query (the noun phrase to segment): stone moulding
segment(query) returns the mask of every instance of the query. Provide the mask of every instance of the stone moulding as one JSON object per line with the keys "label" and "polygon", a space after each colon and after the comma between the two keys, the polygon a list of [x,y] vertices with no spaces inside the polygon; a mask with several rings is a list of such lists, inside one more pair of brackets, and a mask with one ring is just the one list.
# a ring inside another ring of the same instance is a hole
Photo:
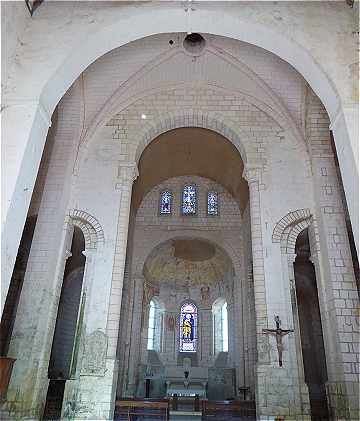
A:
{"label": "stone moulding", "polygon": [[300,232],[309,227],[312,222],[313,218],[310,209],[306,208],[289,212],[282,218],[278,221],[274,228],[272,236],[272,243],[280,243],[282,250],[287,254],[294,253],[295,249],[296,240]]}
{"label": "stone moulding", "polygon": [[99,222],[95,217],[84,211],[76,209],[71,209],[68,214],[68,219],[66,222],[78,227],[81,229],[84,235],[86,249],[96,249],[98,245],[104,243],[105,239],[104,234],[102,227]]}

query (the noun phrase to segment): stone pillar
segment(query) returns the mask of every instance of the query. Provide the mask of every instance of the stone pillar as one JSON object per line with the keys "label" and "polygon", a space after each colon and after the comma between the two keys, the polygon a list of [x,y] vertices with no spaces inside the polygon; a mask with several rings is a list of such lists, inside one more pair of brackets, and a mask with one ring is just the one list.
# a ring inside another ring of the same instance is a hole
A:
{"label": "stone pillar", "polygon": [[[43,414],[48,384],[48,367],[61,290],[66,261],[71,255],[72,228],[66,227],[62,236],[62,250],[57,267],[55,269],[55,277],[57,281],[53,287],[53,292],[46,284],[46,279],[32,279],[31,273],[27,270],[21,295],[8,355],[16,357],[16,364],[13,371],[7,397],[8,403],[14,412],[12,416],[24,416],[40,418]],[[31,249],[31,253],[36,256],[41,245],[35,243],[35,247]],[[35,258],[28,261],[33,260],[36,268]],[[39,226],[35,230],[43,228]]]}
{"label": "stone pillar", "polygon": [[[84,323],[85,327],[82,342],[83,352],[77,379],[67,381],[63,402],[62,417],[74,420],[94,419],[99,420],[109,420],[113,417],[118,375],[118,361],[116,353],[117,338],[119,327],[126,248],[132,185],[137,173],[137,168],[135,164],[129,164],[120,168],[115,190],[118,194],[114,198],[118,210],[116,243],[105,243],[105,249],[101,253],[97,265],[101,267],[108,258],[108,254],[114,253],[112,262],[105,262],[104,272],[100,269],[101,277],[97,272],[97,267],[93,267],[92,281],[88,292]],[[108,278],[102,274],[110,274]]]}
{"label": "stone pillar", "polygon": [[261,221],[260,194],[259,188],[260,168],[247,166],[244,170],[243,177],[247,180],[249,188],[250,211],[251,229],[252,254],[253,268],[253,277],[255,302],[257,342],[258,354],[258,363],[269,363],[269,345],[268,338],[263,334],[262,329],[267,328],[267,310],[266,301],[265,278],[264,268],[263,245]]}
{"label": "stone pillar", "polygon": [[359,255],[359,248],[359,161],[358,163],[359,151],[358,143],[359,135],[359,104],[355,103],[348,106],[342,107],[338,113],[332,120],[330,128],[333,132],[334,140],[344,188],[349,213],[356,246]]}
{"label": "stone pillar", "polygon": [[138,176],[138,170],[135,163],[131,163],[126,165],[124,163],[119,169],[119,181],[116,186],[120,193],[120,202],[117,231],[112,280],[107,327],[106,329],[109,340],[107,354],[107,358],[116,358],[117,343],[119,330],[120,312],[122,293],[126,253],[128,234],[131,199],[133,183]]}
{"label": "stone pillar", "polygon": [[202,308],[198,308],[199,313],[198,314],[198,350],[200,356],[199,361],[199,365],[207,364],[211,361],[212,349],[213,338],[214,336],[212,327],[213,321],[212,309],[208,307],[204,307]]}
{"label": "stone pillar", "polygon": [[314,230],[309,231],[311,250],[311,259],[314,265],[317,279],[322,324],[328,377],[327,390],[331,419],[360,419],[359,402],[359,386],[358,382],[359,370],[358,356],[359,352],[359,300],[353,268],[345,220],[345,214],[341,197],[334,159],[330,156],[313,158],[313,163],[315,183],[315,193],[318,198],[316,210],[316,217],[317,225]]}
{"label": "stone pillar", "polygon": [[[247,300],[244,282],[239,276],[234,279],[234,301],[231,303],[228,302],[229,328],[229,347],[231,341],[233,344],[232,355],[232,359],[236,369],[236,394],[238,394],[238,387],[250,386],[247,382],[248,379],[247,374],[246,359],[247,355],[245,350],[247,338],[246,337],[247,329],[246,321],[244,315]],[[232,318],[232,324],[230,324],[230,313]],[[230,332],[230,326],[231,328],[232,336]]]}
{"label": "stone pillar", "polygon": [[2,169],[1,174],[2,184],[2,263],[1,309],[2,313],[14,266],[21,237],[32,195],[48,130],[51,123],[50,116],[40,102],[34,101],[28,101],[24,103],[9,103],[2,111],[2,142]]}
{"label": "stone pillar", "polygon": [[[138,370],[140,361],[141,339],[141,325],[143,312],[148,308],[143,305],[144,277],[139,275],[134,280],[133,285],[134,291],[133,304],[128,316],[133,318],[130,328],[130,336],[129,353],[127,362],[128,366],[128,373],[127,396],[134,397],[136,393],[136,388],[138,377]],[[144,320],[148,320],[146,316]]]}
{"label": "stone pillar", "polygon": [[118,172],[118,181],[116,188],[120,194],[120,200],[117,229],[111,287],[106,332],[108,342],[106,356],[107,373],[108,385],[111,386],[111,395],[105,397],[109,406],[107,416],[112,417],[114,409],[118,371],[117,350],[117,346],[120,324],[120,315],[125,264],[128,234],[130,209],[133,183],[136,179],[138,175],[138,171],[136,163],[129,163],[120,165]]}
{"label": "stone pillar", "polygon": [[[64,227],[71,185],[63,182],[70,179],[74,160],[74,149],[76,142],[76,127],[71,129],[70,133],[65,120],[72,110],[65,111],[67,100],[64,100],[63,105],[58,108],[64,118],[57,126],[57,129],[52,138],[52,149],[48,157],[48,168],[36,225],[19,303],[9,350],[9,355],[17,359],[10,384],[8,396],[10,400],[17,400],[12,407],[26,414],[37,416],[42,415],[47,389],[48,381],[47,374],[52,342],[66,259],[66,249],[70,249],[72,232],[67,223]],[[32,152],[25,161],[31,164]],[[40,138],[47,133],[37,132]],[[11,237],[10,233],[5,234],[5,227],[3,234]],[[25,171],[26,165],[20,168]],[[31,165],[36,168],[36,162]],[[33,179],[29,176],[29,183]]]}
{"label": "stone pillar", "polygon": [[[311,152],[311,160],[314,188],[315,217],[316,226],[309,232],[311,251],[317,279],[328,376],[327,393],[332,418],[360,419],[358,398],[359,394],[358,378],[359,374],[359,319],[358,315],[359,299],[354,273],[348,236],[346,226],[345,211],[341,186],[331,144],[328,115],[316,95],[311,95],[308,110],[307,135]],[[338,115],[334,118],[331,125],[334,135],[339,162],[355,239],[358,240],[358,210],[358,181],[357,162],[353,160],[352,150],[357,150],[356,142],[348,142],[356,136],[356,119],[351,108],[347,111],[341,109]],[[355,129],[351,134],[351,126]]]}
{"label": "stone pillar", "polygon": [[[285,268],[279,254],[278,266],[280,270],[285,269],[285,275],[280,273],[276,280],[273,273],[265,273],[263,233],[261,219],[261,200],[260,187],[261,173],[260,169],[247,166],[243,176],[249,183],[250,203],[251,231],[255,304],[257,351],[256,378],[256,395],[257,415],[259,420],[267,420],[272,417],[282,416],[298,420],[310,419],[309,412],[309,398],[303,400],[303,390],[297,367],[297,351],[293,334],[283,337],[284,351],[284,364],[281,368],[278,363],[278,356],[275,337],[263,333],[263,329],[273,328],[275,324],[272,312],[276,312],[280,317],[287,316],[283,322],[288,323],[292,318],[291,301],[289,291],[289,278],[287,273],[288,265],[286,260]],[[276,301],[271,302],[274,297],[273,290],[277,290]],[[282,325],[283,329],[293,327]],[[286,283],[280,281],[282,277]]]}
{"label": "stone pillar", "polygon": [[305,382],[305,376],[303,360],[299,318],[296,294],[296,289],[294,267],[296,257],[296,253],[283,253],[283,260],[284,266],[287,266],[287,270],[288,276],[291,301],[291,308],[293,317],[294,335],[294,343],[296,351],[297,371],[298,381],[302,407],[304,415],[310,415],[311,410],[310,407],[310,403],[308,386]]}

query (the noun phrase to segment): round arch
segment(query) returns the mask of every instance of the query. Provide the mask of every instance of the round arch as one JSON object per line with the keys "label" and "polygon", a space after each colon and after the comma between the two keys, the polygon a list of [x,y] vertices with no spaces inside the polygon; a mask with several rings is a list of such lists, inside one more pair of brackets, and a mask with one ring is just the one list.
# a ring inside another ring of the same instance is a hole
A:
{"label": "round arch", "polygon": [[[100,27],[86,36],[86,41],[82,37],[78,37],[78,46],[73,44],[71,50],[57,67],[53,69],[47,80],[43,85],[40,95],[40,100],[51,113],[63,95],[80,74],[92,63],[101,56],[112,50],[135,40],[159,33],[188,32],[188,20],[182,7],[165,7],[158,7],[156,13],[152,13],[152,19],[148,19],[149,10],[147,8],[132,10],[131,23],[121,25],[116,21]],[[192,30],[200,33],[217,35],[235,39],[255,45],[273,53],[292,65],[306,80],[322,101],[330,114],[334,117],[339,104],[338,94],[334,84],[321,66],[306,49],[297,42],[287,37],[285,33],[277,32],[264,25],[243,20],[223,9],[222,19],[219,23],[218,9],[201,6],[192,17]],[[216,29],[212,22],[217,22]]]}
{"label": "round arch", "polygon": [[[169,130],[186,127],[193,127],[204,128],[215,131],[229,140],[238,150],[245,165],[251,153],[249,146],[253,140],[251,136],[223,113],[219,112],[203,111],[198,109],[179,110],[162,114],[160,118],[150,121],[145,121],[145,125],[136,132],[136,138],[130,139],[130,142],[137,145],[135,156],[130,158],[138,162],[142,153],[148,144],[158,136]],[[93,121],[81,142],[75,165],[75,171],[78,172],[89,148],[104,124],[117,114],[130,109],[139,100],[143,100],[157,94],[170,90],[189,87],[189,83],[177,83],[169,87],[159,85],[131,97],[122,103],[119,98],[116,106],[112,105],[101,110],[100,114]],[[304,159],[309,159],[306,141],[290,117],[282,112],[271,107],[266,103],[237,91],[231,90],[211,83],[197,84],[196,87],[208,88],[221,94],[231,95],[238,99],[242,99],[265,114],[277,124],[284,131],[291,133],[296,148],[304,155]]]}

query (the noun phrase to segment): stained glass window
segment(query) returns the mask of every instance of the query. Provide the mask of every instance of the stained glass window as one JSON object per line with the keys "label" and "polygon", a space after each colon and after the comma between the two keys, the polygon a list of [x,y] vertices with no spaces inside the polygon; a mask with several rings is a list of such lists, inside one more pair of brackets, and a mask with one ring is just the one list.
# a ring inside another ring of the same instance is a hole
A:
{"label": "stained glass window", "polygon": [[213,191],[209,191],[207,197],[207,214],[211,216],[217,216],[218,214],[218,193]]}
{"label": "stained glass window", "polygon": [[182,199],[182,213],[185,215],[192,215],[196,214],[197,201],[196,192],[196,187],[193,185],[186,185],[183,190]]}
{"label": "stained glass window", "polygon": [[197,307],[192,303],[186,303],[181,306],[180,319],[179,327],[180,327],[179,335],[180,339],[180,352],[197,352]]}
{"label": "stained glass window", "polygon": [[167,215],[171,214],[172,210],[172,193],[169,191],[165,191],[161,193],[160,198],[160,214],[163,215]]}

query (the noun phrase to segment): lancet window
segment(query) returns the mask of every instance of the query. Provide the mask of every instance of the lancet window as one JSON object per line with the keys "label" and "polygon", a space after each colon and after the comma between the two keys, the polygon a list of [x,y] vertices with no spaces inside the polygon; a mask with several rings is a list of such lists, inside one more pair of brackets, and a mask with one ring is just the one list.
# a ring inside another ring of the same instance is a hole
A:
{"label": "lancet window", "polygon": [[157,300],[154,297],[149,304],[148,328],[147,343],[147,349],[150,350],[161,351],[162,334],[163,324],[163,308]]}
{"label": "lancet window", "polygon": [[207,195],[207,215],[212,216],[217,216],[219,211],[218,206],[218,193],[215,191],[209,191]]}
{"label": "lancet window", "polygon": [[195,215],[197,210],[197,194],[195,185],[187,185],[183,187],[182,198],[182,214],[185,215]]}
{"label": "lancet window", "polygon": [[172,212],[172,193],[169,191],[165,191],[160,194],[160,205],[159,207],[161,216],[162,215],[170,215]]}
{"label": "lancet window", "polygon": [[198,314],[196,305],[192,303],[186,303],[181,306],[179,326],[180,326],[179,336],[180,338],[180,352],[197,352],[197,318]]}
{"label": "lancet window", "polygon": [[228,315],[227,302],[222,299],[218,299],[213,305],[213,333],[214,351],[215,353],[222,352],[228,352],[228,344],[229,340],[228,335]]}

